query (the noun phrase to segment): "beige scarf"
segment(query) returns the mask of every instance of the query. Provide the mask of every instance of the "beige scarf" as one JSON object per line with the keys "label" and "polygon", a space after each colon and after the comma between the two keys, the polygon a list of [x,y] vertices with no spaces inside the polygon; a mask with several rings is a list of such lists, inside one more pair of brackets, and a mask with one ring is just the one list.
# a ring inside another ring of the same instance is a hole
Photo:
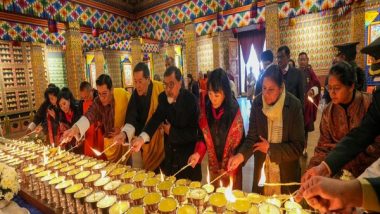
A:
{"label": "beige scarf", "polygon": [[[268,105],[263,98],[263,110],[262,108],[263,114],[267,117],[268,129],[268,139],[267,139],[269,143],[282,143],[283,119],[283,114],[282,116],[285,99],[286,92],[284,84],[283,89],[277,102],[273,105]],[[280,169],[278,164],[271,162],[269,156],[267,156],[265,162],[265,167],[266,183],[280,183]],[[264,186],[264,195],[268,195],[281,194],[281,186],[275,187],[270,187]]]}

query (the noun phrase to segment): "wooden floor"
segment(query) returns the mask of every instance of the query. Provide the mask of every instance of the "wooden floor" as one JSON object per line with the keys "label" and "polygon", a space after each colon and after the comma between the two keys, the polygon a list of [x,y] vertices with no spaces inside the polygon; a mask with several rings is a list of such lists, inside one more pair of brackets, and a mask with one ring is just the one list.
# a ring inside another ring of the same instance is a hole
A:
{"label": "wooden floor", "polygon": [[[319,134],[319,127],[321,112],[318,112],[317,119],[315,123],[316,131],[309,133],[309,141],[307,150],[308,154],[309,154],[307,158],[301,158],[301,163],[302,171],[304,172],[305,165],[313,154],[314,148],[318,142]],[[251,192],[253,175],[253,170],[254,162],[252,157],[243,168],[243,191],[247,192]],[[240,108],[244,122],[245,131],[247,132],[249,125],[249,120],[250,110],[251,106],[249,101],[245,98],[239,98],[238,100]],[[207,168],[208,162],[207,154],[202,163],[203,183],[206,183]],[[135,167],[142,167],[141,159],[139,154],[133,154],[133,162]]]}

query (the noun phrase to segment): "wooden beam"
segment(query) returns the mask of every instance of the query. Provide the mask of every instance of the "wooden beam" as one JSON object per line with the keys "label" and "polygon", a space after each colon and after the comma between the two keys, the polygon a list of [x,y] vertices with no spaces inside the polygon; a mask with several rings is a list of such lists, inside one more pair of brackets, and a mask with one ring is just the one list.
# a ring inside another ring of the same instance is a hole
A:
{"label": "wooden beam", "polygon": [[[48,27],[48,20],[39,18],[36,18],[19,14],[12,13],[8,12],[0,12],[0,20],[4,20],[6,21],[19,23],[26,24],[35,25],[43,27]],[[92,32],[92,28],[84,26],[80,26],[80,32],[83,33],[91,34]],[[64,22],[57,22],[57,29],[60,30],[66,30],[66,23]],[[107,31],[102,29],[101,28],[100,33],[103,33]]]}
{"label": "wooden beam", "polygon": [[126,17],[130,19],[135,20],[136,16],[135,15],[128,12],[127,11],[116,8],[103,3],[98,2],[90,0],[72,0],[72,2],[76,2],[76,3],[92,7],[99,10],[108,12],[119,15],[120,16]]}
{"label": "wooden beam", "polygon": [[174,31],[180,29],[184,29],[185,25],[184,23],[180,23],[178,24],[169,26],[169,30],[172,31]]}
{"label": "wooden beam", "polygon": [[153,7],[138,13],[137,13],[135,18],[138,19],[153,13],[158,12],[162,10],[167,9],[176,5],[182,4],[188,2],[188,0],[170,0],[166,2]]}

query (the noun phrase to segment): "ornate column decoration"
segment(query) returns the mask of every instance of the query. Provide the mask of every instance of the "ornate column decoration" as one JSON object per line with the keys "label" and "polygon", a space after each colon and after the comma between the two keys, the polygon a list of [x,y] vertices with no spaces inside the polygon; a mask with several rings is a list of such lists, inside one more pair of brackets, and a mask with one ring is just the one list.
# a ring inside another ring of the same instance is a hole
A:
{"label": "ornate column decoration", "polygon": [[170,44],[166,46],[166,53],[168,57],[173,57],[171,58],[175,59],[175,46],[174,44]]}
{"label": "ornate column decoration", "polygon": [[365,66],[364,59],[364,55],[359,53],[360,51],[365,45],[365,2],[363,1],[356,1],[352,4],[351,23],[350,22],[351,29],[351,33],[350,38],[351,36],[351,41],[356,42],[360,42],[357,46],[357,51],[358,53],[356,59],[357,64],[362,68],[366,67]]}
{"label": "ornate column decoration", "polygon": [[120,62],[121,64],[120,56],[117,50],[104,50],[105,61],[106,61],[108,68],[108,72],[112,79],[114,87],[122,87],[122,80]]}
{"label": "ornate column decoration", "polygon": [[43,102],[44,100],[44,92],[48,85],[47,75],[45,67],[44,55],[45,55],[43,48],[44,44],[38,43],[32,43],[31,48],[31,61],[33,76],[33,86],[35,98],[35,105],[37,109]]}
{"label": "ornate column decoration", "polygon": [[141,39],[137,37],[133,37],[131,40],[131,47],[132,65],[132,70],[138,63],[142,61],[143,56],[142,49]]}
{"label": "ornate column decoration", "polygon": [[189,22],[185,24],[184,38],[185,44],[186,62],[186,69],[187,73],[191,73],[194,78],[197,79],[198,77],[197,55],[197,46],[196,35],[195,26],[193,22]]}
{"label": "ornate column decoration", "polygon": [[102,48],[99,48],[94,51],[95,66],[96,70],[96,78],[102,74],[105,73],[105,69],[104,68],[105,64],[105,60],[104,55]]}
{"label": "ornate column decoration", "polygon": [[82,43],[80,31],[80,27],[79,22],[69,22],[66,26],[65,38],[66,46],[66,53],[65,57],[67,72],[67,80],[68,86],[76,98],[79,98],[79,88],[80,82],[85,79],[84,58],[82,52]]}
{"label": "ornate column decoration", "polygon": [[270,50],[274,53],[276,53],[278,48],[280,47],[280,36],[278,9],[278,4],[276,0],[267,0],[265,1],[266,7],[265,5],[265,10],[266,40],[267,49]]}

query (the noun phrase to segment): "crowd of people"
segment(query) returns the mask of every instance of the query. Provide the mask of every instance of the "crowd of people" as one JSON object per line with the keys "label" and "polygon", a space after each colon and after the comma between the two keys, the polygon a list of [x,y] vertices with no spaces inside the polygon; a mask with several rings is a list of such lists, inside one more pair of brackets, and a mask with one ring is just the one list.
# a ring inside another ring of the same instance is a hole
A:
{"label": "crowd of people", "polygon": [[[76,100],[68,88],[60,89],[53,84],[49,85],[45,92],[45,100],[38,110],[33,121],[29,126],[29,132],[36,129],[45,133],[50,144],[67,148],[75,147],[74,152],[112,161],[116,161],[130,148],[135,152],[141,152],[144,169],[171,175],[188,164],[192,166],[180,172],[176,177],[200,181],[202,176],[200,163],[207,152],[211,179],[226,173],[216,184],[228,185],[232,175],[234,188],[242,189],[242,165],[246,163],[250,157],[254,155],[254,166],[252,191],[263,195],[284,194],[291,194],[297,191],[297,186],[271,187],[258,185],[264,171],[268,183],[303,182],[296,195],[297,200],[306,199],[309,205],[322,211],[346,210],[359,205],[371,210],[380,211],[379,201],[380,197],[379,178],[365,178],[344,182],[326,177],[339,176],[341,169],[348,170],[356,179],[380,157],[380,140],[376,138],[380,133],[380,92],[375,92],[373,96],[364,92],[365,86],[363,77],[359,77],[361,71],[355,63],[350,43],[348,50],[339,46],[339,60],[330,68],[326,87],[331,101],[323,110],[320,128],[320,138],[306,173],[301,176],[300,159],[306,152],[308,132],[313,131],[321,95],[321,85],[309,62],[308,54],[304,52],[298,54],[298,68],[290,63],[290,50],[286,45],[278,48],[275,63],[273,53],[269,50],[263,52],[260,56],[263,68],[254,84],[248,134],[245,134],[243,119],[236,97],[238,93],[232,87],[233,78],[223,69],[219,68],[198,77],[198,82],[190,73],[184,78],[180,70],[169,59],[162,81],[152,80],[148,66],[142,62],[137,64],[133,70],[134,91],[130,93],[122,88],[114,88],[110,75],[102,74],[96,79],[96,90],[87,82],[82,82],[80,86],[81,101]],[[379,45],[372,49],[367,47],[363,51],[369,54],[380,49]],[[94,150],[101,151],[107,148],[106,153],[98,157]],[[332,191],[331,185],[338,187]],[[369,201],[368,196],[376,197]],[[342,193],[351,193],[347,197]]]}

